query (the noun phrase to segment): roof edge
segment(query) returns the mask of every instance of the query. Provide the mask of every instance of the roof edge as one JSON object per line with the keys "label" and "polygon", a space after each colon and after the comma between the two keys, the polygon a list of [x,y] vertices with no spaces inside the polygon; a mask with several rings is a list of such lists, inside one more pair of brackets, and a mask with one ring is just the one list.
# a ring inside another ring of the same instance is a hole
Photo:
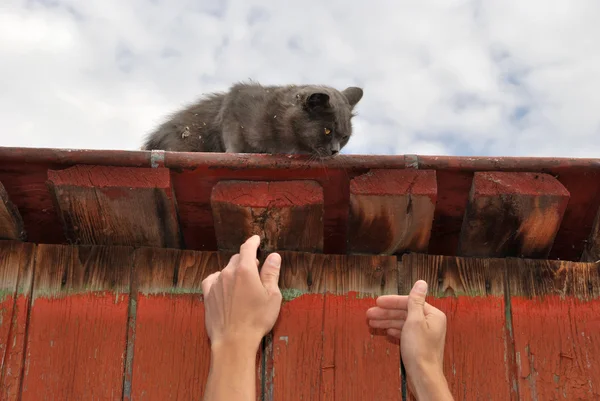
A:
{"label": "roof edge", "polygon": [[540,171],[559,167],[574,168],[580,167],[600,169],[600,158],[534,157],[437,156],[423,155],[340,155],[330,159],[315,160],[307,156],[291,155],[213,153],[149,151],[43,148],[11,147],[0,147],[0,163],[37,163],[70,166],[80,164],[131,167],[165,167],[175,169],[193,169],[199,167],[221,168],[270,169],[338,168],[345,169],[394,168],[475,171],[487,170],[500,171]]}

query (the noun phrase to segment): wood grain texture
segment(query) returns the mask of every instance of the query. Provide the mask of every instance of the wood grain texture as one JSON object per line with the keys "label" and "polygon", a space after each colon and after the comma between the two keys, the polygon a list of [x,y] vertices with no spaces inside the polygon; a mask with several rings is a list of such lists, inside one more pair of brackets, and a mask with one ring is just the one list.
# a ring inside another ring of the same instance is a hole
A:
{"label": "wood grain texture", "polygon": [[164,168],[136,168],[93,166],[81,165],[62,170],[48,170],[48,185],[54,196],[54,202],[60,216],[67,239],[75,244],[145,246],[179,248],[181,244],[175,199],[171,187],[169,170]]}
{"label": "wood grain texture", "polygon": [[375,169],[352,180],[350,184],[350,211],[348,235],[349,253],[391,254],[409,251],[418,252],[426,251],[429,241],[437,197],[436,171],[430,170],[391,170]]}
{"label": "wood grain texture", "polygon": [[397,265],[395,256],[348,256],[282,252],[282,268],[280,282],[285,301],[272,334],[272,348],[266,352],[273,358],[267,361],[266,383],[272,384],[272,392],[267,394],[266,400],[302,399],[307,400],[338,400],[365,399],[402,400],[399,351],[398,345],[390,342],[382,335],[373,335],[368,326],[365,315],[367,309],[375,304],[374,297],[381,294],[397,293]]}
{"label": "wood grain texture", "polygon": [[131,399],[143,401],[192,400],[202,400],[210,365],[210,345],[205,329],[205,321],[201,282],[208,275],[223,268],[226,263],[217,252],[200,252],[145,248],[141,248],[136,251],[134,271],[134,282],[136,302],[134,342],[131,387]]}
{"label": "wood grain texture", "polygon": [[38,245],[36,253],[33,296],[26,347],[27,351],[22,390],[22,400],[122,400],[130,274],[133,252],[132,248],[117,247]]}
{"label": "wood grain texture", "polygon": [[556,399],[589,400],[600,398],[600,374],[597,368],[600,362],[600,283],[599,264],[550,261],[538,261],[515,259],[509,264],[509,283],[515,346],[518,369],[518,382],[521,400],[552,400]]}
{"label": "wood grain texture", "polygon": [[594,220],[594,222],[590,234],[588,238],[581,258],[581,262],[596,262],[600,261],[600,208]]}
{"label": "wood grain texture", "polygon": [[476,172],[474,177],[462,226],[458,252],[458,256],[493,257],[511,257],[546,258],[551,250],[569,200],[570,194],[560,182],[548,174],[495,172]]}
{"label": "wood grain texture", "polygon": [[26,243],[10,241],[0,241],[0,400],[13,401],[19,400],[25,350],[25,341],[27,334],[27,322],[30,302],[35,245]]}
{"label": "wood grain texture", "polygon": [[26,236],[21,216],[16,206],[11,202],[5,188],[0,181],[0,239],[17,240],[24,240]]}
{"label": "wood grain texture", "polygon": [[220,250],[238,250],[240,245],[250,236],[257,234],[262,237],[261,249],[265,251],[283,250],[294,251],[323,252],[324,210],[323,189],[317,182],[308,180],[294,181],[267,182],[261,181],[222,181],[213,187],[211,200],[217,244]]}
{"label": "wood grain texture", "polygon": [[[519,396],[510,389],[516,386],[512,362],[511,334],[507,331],[504,289],[506,267],[504,260],[448,257],[417,254],[403,255],[402,263],[407,276],[404,281],[405,285],[402,292],[407,295],[415,281],[422,279],[429,284],[427,302],[444,312],[447,317],[447,330],[444,357],[444,370],[450,389],[456,400],[516,400]],[[411,393],[409,399],[415,399]]]}

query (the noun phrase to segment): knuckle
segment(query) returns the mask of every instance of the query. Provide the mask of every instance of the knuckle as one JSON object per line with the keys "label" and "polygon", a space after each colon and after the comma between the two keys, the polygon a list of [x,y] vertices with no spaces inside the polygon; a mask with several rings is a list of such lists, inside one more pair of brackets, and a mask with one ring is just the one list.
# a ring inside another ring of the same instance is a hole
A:
{"label": "knuckle", "polygon": [[233,270],[226,268],[221,272],[221,277],[225,280],[229,280],[229,279],[233,278],[234,274]]}

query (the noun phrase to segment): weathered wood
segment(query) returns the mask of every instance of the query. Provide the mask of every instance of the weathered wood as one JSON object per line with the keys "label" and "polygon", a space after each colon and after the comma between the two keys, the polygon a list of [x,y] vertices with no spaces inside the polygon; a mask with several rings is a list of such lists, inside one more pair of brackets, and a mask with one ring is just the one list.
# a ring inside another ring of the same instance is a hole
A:
{"label": "weathered wood", "polygon": [[474,177],[469,198],[469,203],[465,213],[459,243],[458,255],[463,256],[488,257],[514,257],[544,258],[548,256],[561,223],[570,195],[563,185],[553,177],[547,174],[531,173],[477,172]]}
{"label": "weathered wood", "polygon": [[596,262],[600,261],[600,209],[599,209],[594,221],[592,229],[586,243],[581,259],[582,262]]}
{"label": "weathered wood", "polygon": [[213,188],[211,199],[217,243],[220,250],[237,250],[246,239],[255,234],[262,237],[261,249],[265,251],[281,250],[315,252],[323,252],[323,217],[324,203],[322,187],[315,181],[303,180],[299,181],[266,182],[262,181],[221,181]]}
{"label": "weathered wood", "polygon": [[436,173],[432,170],[423,171],[415,170],[389,170],[377,169],[369,172],[353,179],[350,184],[350,213],[348,234],[349,252],[372,254],[391,254],[409,251],[418,252],[427,250],[437,197]]}
{"label": "weathered wood", "polygon": [[600,364],[600,283],[599,264],[555,261],[535,261],[523,259],[512,259],[509,265],[508,276],[516,357],[518,364],[518,383],[521,400],[591,400],[600,398],[600,373],[597,368]]}
{"label": "weathered wood", "polygon": [[15,205],[11,202],[5,188],[0,181],[0,239],[15,240],[25,240],[25,232],[21,216]]}
{"label": "weathered wood", "polygon": [[444,357],[444,371],[451,391],[457,400],[474,400],[487,399],[510,400],[518,399],[518,395],[511,391],[516,380],[513,368],[514,364],[510,333],[506,325],[506,314],[504,297],[505,261],[500,259],[482,259],[449,257],[415,254],[403,255],[402,262],[405,274],[403,293],[408,294],[414,282],[420,279],[425,280],[429,285],[427,302],[443,311],[447,317],[447,330]]}
{"label": "weathered wood", "polygon": [[20,400],[20,390],[25,350],[25,341],[27,333],[27,323],[30,301],[35,245],[27,243],[10,241],[0,241],[0,400],[15,401]]}
{"label": "weathered wood", "polygon": [[135,253],[134,281],[136,305],[134,317],[134,342],[130,398],[134,400],[202,400],[210,365],[210,344],[205,329],[204,307],[201,286],[202,280],[211,273],[222,269],[228,261],[217,252],[200,252],[145,248],[139,248]]}
{"label": "weathered wood", "polygon": [[385,336],[372,336],[365,318],[367,309],[375,305],[374,297],[381,294],[397,293],[397,262],[394,256],[348,256],[282,252],[282,267],[280,283],[284,297],[281,313],[272,333],[272,347],[264,352],[273,359],[267,361],[266,384],[272,387],[272,392],[267,393],[267,400],[316,399],[344,400],[363,399],[402,400],[399,346],[388,341]]}
{"label": "weathered wood", "polygon": [[107,247],[39,245],[36,252],[33,295],[26,346],[27,351],[22,390],[22,400],[82,400],[95,399],[110,400],[121,399],[123,388],[123,378],[126,344],[126,336],[130,273],[133,249],[128,247]]}
{"label": "weathered wood", "polygon": [[67,238],[75,244],[145,246],[179,248],[181,243],[174,196],[171,187],[169,170],[164,168],[136,168],[93,166],[81,165],[62,170],[48,170],[49,186],[54,195],[56,208],[59,212]]}

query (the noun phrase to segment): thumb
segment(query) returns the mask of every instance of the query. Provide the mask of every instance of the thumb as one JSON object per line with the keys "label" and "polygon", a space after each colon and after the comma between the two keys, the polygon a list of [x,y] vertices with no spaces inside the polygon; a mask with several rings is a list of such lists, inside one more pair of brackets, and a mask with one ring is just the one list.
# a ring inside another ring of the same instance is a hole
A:
{"label": "thumb", "polygon": [[407,319],[413,318],[422,319],[424,318],[424,310],[425,300],[427,292],[428,286],[426,282],[422,280],[418,280],[415,284],[410,292],[408,299],[408,315]]}
{"label": "thumb", "polygon": [[279,291],[278,281],[279,281],[281,261],[281,257],[278,253],[273,253],[268,256],[263,265],[260,274],[261,280],[264,286],[270,294],[275,293]]}

